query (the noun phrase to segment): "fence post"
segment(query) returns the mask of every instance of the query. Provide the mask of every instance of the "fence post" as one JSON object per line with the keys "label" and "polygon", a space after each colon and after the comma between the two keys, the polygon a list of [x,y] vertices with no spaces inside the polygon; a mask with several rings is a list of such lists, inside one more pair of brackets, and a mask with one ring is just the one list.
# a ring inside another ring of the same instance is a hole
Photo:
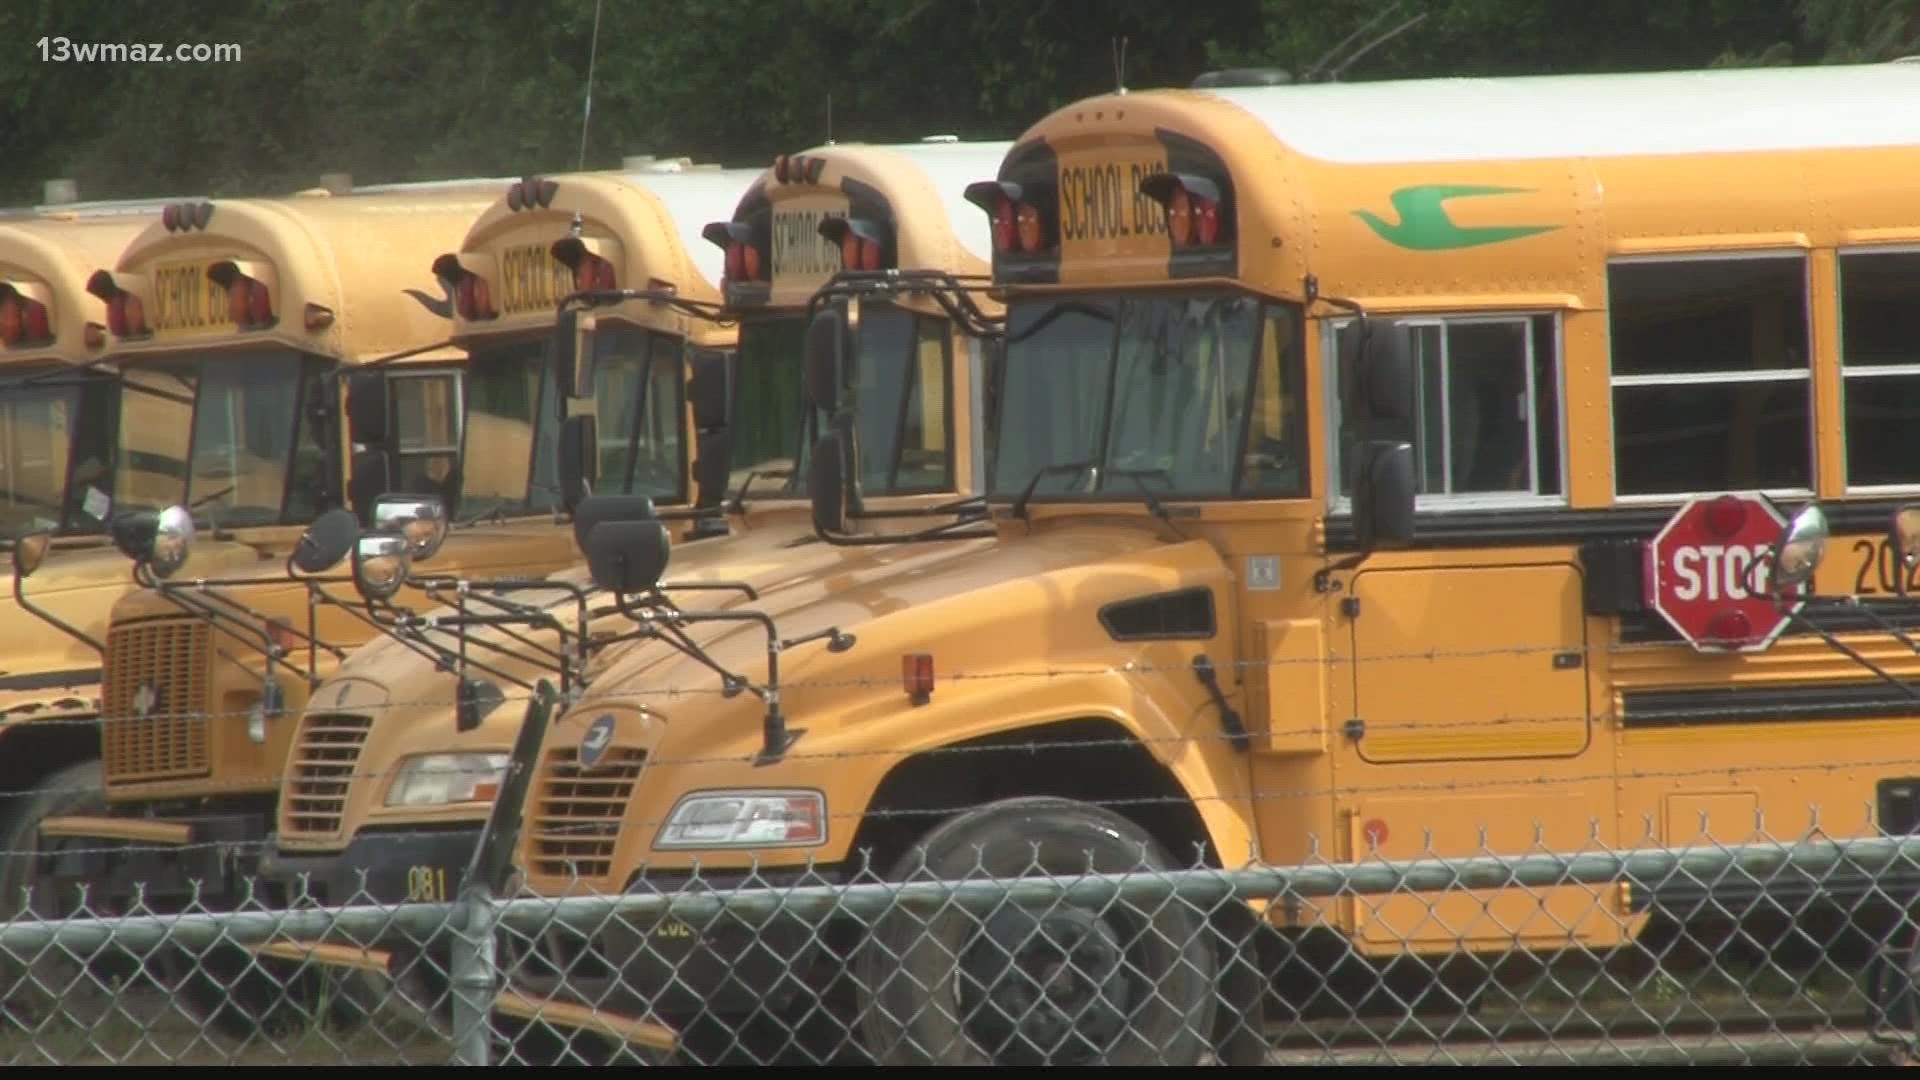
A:
{"label": "fence post", "polygon": [[559,695],[549,680],[541,679],[533,692],[500,788],[476,843],[462,884],[452,920],[460,930],[451,936],[451,989],[453,996],[453,1038],[455,1063],[486,1066],[489,1062],[492,1005],[500,983],[497,959],[495,892],[505,890],[513,863],[526,792],[537,763],[537,754]]}

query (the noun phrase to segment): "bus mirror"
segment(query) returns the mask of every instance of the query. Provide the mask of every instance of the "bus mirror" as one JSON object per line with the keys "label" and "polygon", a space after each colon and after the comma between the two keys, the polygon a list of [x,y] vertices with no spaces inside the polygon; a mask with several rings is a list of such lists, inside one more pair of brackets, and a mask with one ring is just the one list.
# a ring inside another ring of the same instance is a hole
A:
{"label": "bus mirror", "polygon": [[597,421],[593,414],[579,414],[569,417],[563,422],[559,433],[558,464],[560,495],[564,507],[571,513],[591,492],[592,486],[597,480]]}
{"label": "bus mirror", "polygon": [[1357,337],[1357,348],[1344,357],[1348,384],[1346,414],[1362,421],[1383,421],[1401,426],[1413,419],[1413,329],[1402,323],[1369,319]]}
{"label": "bus mirror", "polygon": [[123,515],[114,519],[112,526],[113,541],[119,550],[137,563],[146,564],[160,578],[169,577],[183,565],[190,553],[194,537],[194,525],[190,514],[185,508],[176,505],[159,512],[143,511]]}
{"label": "bus mirror", "polygon": [[410,561],[417,562],[429,559],[436,553],[446,537],[448,526],[448,517],[445,506],[438,497],[397,494],[376,500],[373,512],[373,528],[378,531],[400,533],[410,546]]}
{"label": "bus mirror", "polygon": [[[1902,567],[1909,568],[1920,562],[1920,503],[1901,505],[1894,513],[1890,537],[1894,550],[1898,553]],[[1903,573],[1899,579],[1904,582],[1905,578]]]}
{"label": "bus mirror", "polygon": [[1775,546],[1771,559],[1769,586],[1776,594],[1810,582],[1824,552],[1824,548],[1830,529],[1824,513],[1817,504],[1810,504],[1801,510],[1788,522]]}
{"label": "bus mirror", "polygon": [[371,448],[386,441],[389,410],[386,372],[380,370],[353,371],[348,378],[348,412],[351,441]]}
{"label": "bus mirror", "polygon": [[725,426],[728,421],[728,358],[726,353],[712,350],[699,350],[692,355],[688,392],[696,430],[705,431]]}
{"label": "bus mirror", "polygon": [[1403,441],[1369,441],[1358,446],[1354,482],[1351,486],[1354,527],[1361,551],[1369,551],[1377,547],[1403,547],[1413,539],[1416,484],[1411,444]]}
{"label": "bus mirror", "polygon": [[656,520],[604,521],[595,526],[588,535],[585,550],[592,580],[598,587],[617,594],[628,594],[652,590],[656,587],[670,557],[670,542],[664,523]]}
{"label": "bus mirror", "polygon": [[357,537],[353,550],[352,576],[357,590],[367,601],[385,600],[391,597],[405,581],[410,568],[411,545],[407,537],[397,532],[368,532]]}
{"label": "bus mirror", "polygon": [[21,536],[16,540],[13,550],[13,563],[16,577],[23,578],[30,576],[43,561],[51,543],[51,532],[41,531]]}
{"label": "bus mirror", "polygon": [[846,474],[841,433],[831,430],[815,444],[807,469],[807,483],[811,505],[814,528],[818,534],[844,533],[847,503]]}
{"label": "bus mirror", "polygon": [[348,498],[351,505],[360,511],[359,519],[364,522],[372,521],[371,509],[379,497],[385,494],[391,475],[391,457],[384,449],[369,449],[353,454],[348,490]]}
{"label": "bus mirror", "polygon": [[305,573],[320,573],[337,564],[351,549],[358,535],[358,521],[350,511],[337,508],[323,514],[312,523],[299,540],[290,556],[291,565]]}
{"label": "bus mirror", "polygon": [[835,305],[825,308],[815,315],[807,328],[804,352],[806,393],[811,405],[830,415],[837,410],[843,358],[846,354],[850,330],[848,316],[844,306]]}
{"label": "bus mirror", "polygon": [[721,505],[730,476],[730,433],[722,428],[699,435],[697,455],[693,465],[693,478],[698,487],[696,505],[702,508]]}
{"label": "bus mirror", "polygon": [[590,355],[588,343],[594,329],[595,317],[569,309],[563,312],[559,317],[555,347],[555,365],[556,385],[560,388],[563,397],[592,397],[592,386],[583,384],[589,376],[580,358]]}
{"label": "bus mirror", "polygon": [[644,495],[597,495],[584,498],[573,511],[574,540],[583,553],[587,550],[588,542],[595,527],[604,523],[627,521],[645,521],[655,519],[656,515],[652,498]]}

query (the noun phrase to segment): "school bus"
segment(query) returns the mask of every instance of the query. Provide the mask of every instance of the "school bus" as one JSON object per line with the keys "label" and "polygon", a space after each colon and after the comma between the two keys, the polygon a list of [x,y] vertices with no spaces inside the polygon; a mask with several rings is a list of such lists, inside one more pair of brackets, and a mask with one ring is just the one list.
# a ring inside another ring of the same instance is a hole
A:
{"label": "school bus", "polygon": [[[990,254],[987,225],[967,203],[948,194],[967,177],[996,163],[1008,144],[935,140],[885,145],[841,143],[783,155],[739,186],[721,212],[700,218],[701,200],[651,177],[634,183],[614,236],[637,261],[627,271],[633,288],[681,258],[662,238],[641,244],[652,219],[679,221],[723,292],[722,317],[739,327],[725,436],[727,534],[679,548],[674,580],[701,604],[777,594],[787,583],[829,573],[851,580],[904,571],[913,561],[894,540],[934,531],[944,538],[928,550],[986,541],[965,529],[983,469],[977,429],[996,304],[959,297],[956,282],[985,278]],[[366,646],[320,689],[288,766],[273,848],[261,872],[321,903],[441,900],[457,895],[520,730],[523,704],[538,678],[559,676],[555,662],[485,626],[462,628],[454,618],[434,655],[459,650],[490,667],[485,712],[463,724],[449,673],[399,641]],[[824,543],[813,532],[803,459],[818,417],[802,395],[802,343],[815,297],[842,287],[862,293],[860,427],[866,441],[865,512],[849,524],[846,543]],[[396,936],[371,954],[359,944],[283,943],[269,949],[275,956],[339,964],[385,1011],[414,1010],[408,1020],[445,1026],[447,960],[444,948]],[[633,642],[595,647],[568,677],[583,685],[657,647]],[[605,356],[617,309],[598,309],[578,355]],[[519,595],[569,621],[577,597]],[[600,614],[572,640],[599,635],[625,619]],[[520,626],[512,633],[552,650],[551,629]],[[670,499],[657,497],[643,512],[673,526]],[[658,290],[626,303],[636,313],[660,308]],[[613,469],[603,462],[595,499],[608,500]],[[690,281],[674,280],[676,298],[703,298]],[[584,568],[553,576],[591,586]],[[557,465],[556,486],[578,491]]]}
{"label": "school bus", "polygon": [[[525,796],[517,859],[531,893],[562,896],[720,884],[1043,874],[1692,846],[1912,828],[1915,652],[1874,621],[1898,625],[1917,544],[1896,514],[1920,487],[1908,421],[1920,380],[1907,326],[1920,276],[1920,217],[1901,182],[1920,165],[1920,123],[1884,107],[1920,91],[1920,66],[1887,64],[1796,69],[1160,89],[1090,96],[1040,118],[964,193],[994,224],[993,287],[1007,309],[987,495],[998,540],[866,588],[824,574],[751,609],[783,640],[838,630],[853,647],[782,650],[776,670],[752,624],[693,621],[685,654],[605,675],[565,704],[547,728]],[[619,919],[516,960],[514,993],[591,1012],[601,1033],[667,1048],[696,1014],[800,1016],[845,971],[850,1038],[883,1062],[1260,1061],[1269,959],[1304,953],[1258,942],[1323,934],[1374,960],[1615,947],[1695,910],[1745,910],[1752,891],[1681,875],[1674,880],[1215,904],[1050,902],[1023,919],[958,907],[769,922]],[[1687,528],[1744,540],[1738,565],[1769,572],[1726,578],[1723,605],[1756,588],[1793,616],[1779,624],[1709,608],[1706,634],[1669,609],[1672,536]],[[669,557],[663,532],[601,525],[584,540],[588,560],[640,602]],[[1072,959],[1032,936],[1043,926],[1062,940],[1103,940],[1082,979],[1049,980],[1040,1009],[1009,965]],[[764,677],[797,737],[776,760],[761,754],[759,695],[723,693],[715,669]],[[1875,885],[1837,872],[1822,895],[1850,907]],[[812,491],[827,521],[837,514],[829,469]],[[813,460],[844,451],[830,432]]]}
{"label": "school bus", "polygon": [[104,355],[105,306],[84,288],[91,269],[110,260],[162,210],[160,201],[127,200],[51,207],[8,214],[0,223],[0,532],[8,544],[6,572],[12,587],[0,609],[0,653],[8,657],[0,683],[0,745],[9,749],[0,768],[0,791],[11,795],[0,831],[0,848],[10,853],[0,871],[0,910],[17,910],[35,838],[32,790],[42,776],[88,754],[85,722],[97,716],[101,643],[109,606],[129,585],[124,559],[108,546],[104,512],[113,455],[112,419],[118,397],[112,377],[88,367]]}
{"label": "school bus", "polygon": [[363,528],[403,528],[414,555],[453,572],[545,572],[572,562],[576,549],[567,533],[548,527],[448,528],[462,448],[465,353],[448,342],[458,290],[433,274],[433,259],[453,247],[511,179],[476,178],[329,193],[174,204],[89,281],[89,292],[106,302],[110,357],[122,383],[117,460],[110,489],[113,542],[133,563],[139,585],[115,603],[104,639],[102,724],[93,754],[47,774],[38,786],[53,790],[40,821],[41,872],[64,904],[83,883],[88,911],[104,916],[137,901],[156,911],[190,903],[216,909],[254,894],[247,875],[271,824],[280,771],[312,684],[331,670],[348,648],[378,635],[378,621],[341,572]]}
{"label": "school bus", "polygon": [[[727,381],[737,337],[735,324],[719,316],[723,255],[699,236],[703,224],[730,211],[759,170],[721,169],[673,157],[633,171],[534,176],[513,185],[474,220],[457,250],[438,255],[432,265],[457,296],[455,344],[469,354],[460,501],[463,521],[508,520],[571,537],[565,518],[586,489],[643,498],[662,516],[686,522],[683,541],[725,533]],[[518,711],[499,707],[529,684],[525,676],[573,645],[543,627],[463,626],[455,619],[434,628],[388,626],[317,685],[290,744],[262,874],[297,902],[348,903],[362,898],[357,874],[368,871],[368,893],[390,900],[422,896],[421,864],[453,865],[474,834],[461,826],[483,812],[496,727]],[[537,575],[504,598],[543,609],[574,595],[541,588]],[[584,300],[583,313],[556,334],[556,312]],[[568,566],[549,580],[586,585],[585,573]],[[283,943],[262,951],[279,958],[291,948]]]}

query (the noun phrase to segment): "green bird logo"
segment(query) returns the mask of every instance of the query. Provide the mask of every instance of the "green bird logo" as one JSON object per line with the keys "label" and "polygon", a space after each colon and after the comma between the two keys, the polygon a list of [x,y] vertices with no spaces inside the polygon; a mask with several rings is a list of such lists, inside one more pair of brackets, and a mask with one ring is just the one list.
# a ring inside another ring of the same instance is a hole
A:
{"label": "green bird logo", "polygon": [[1396,224],[1366,210],[1353,210],[1353,214],[1383,239],[1404,249],[1422,251],[1450,250],[1496,243],[1555,230],[1557,225],[1524,225],[1461,227],[1449,218],[1444,203],[1450,199],[1478,196],[1523,193],[1530,189],[1472,185],[1422,185],[1398,189],[1390,195],[1390,201],[1399,218]]}

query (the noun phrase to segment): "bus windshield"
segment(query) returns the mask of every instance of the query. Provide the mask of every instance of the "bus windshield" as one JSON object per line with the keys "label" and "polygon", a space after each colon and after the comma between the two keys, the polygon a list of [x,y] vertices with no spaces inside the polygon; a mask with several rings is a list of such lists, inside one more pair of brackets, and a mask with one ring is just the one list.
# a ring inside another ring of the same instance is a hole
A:
{"label": "bus windshield", "polygon": [[866,495],[910,494],[952,489],[954,481],[951,469],[950,416],[947,397],[950,369],[947,321],[888,304],[871,302],[862,306],[851,400],[855,403],[860,483]]}
{"label": "bus windshield", "polygon": [[0,536],[11,538],[45,529],[65,533],[98,531],[107,513],[110,461],[105,443],[110,429],[111,381],[97,376],[73,375],[27,383],[21,380],[0,380]]}
{"label": "bus windshield", "polygon": [[1016,498],[1032,484],[1035,495],[1134,499],[1144,493],[1199,497],[1305,495],[1302,323],[1298,306],[1221,290],[1200,293],[1066,298],[1014,303],[1009,308],[991,491],[995,497]]}
{"label": "bus windshield", "polygon": [[322,362],[287,351],[138,362],[124,370],[119,431],[120,461],[115,480],[114,511],[159,509],[174,503],[188,506],[197,522],[240,527],[311,521],[329,477],[324,433],[314,431],[302,404],[324,394]]}
{"label": "bus windshield", "polygon": [[596,492],[648,495],[660,503],[687,501],[684,454],[686,415],[683,369],[683,338],[619,327],[603,327],[594,334],[593,383],[599,458]]}
{"label": "bus windshield", "polygon": [[474,518],[496,513],[523,513],[549,511],[558,504],[556,455],[559,418],[549,340],[545,337],[473,350],[469,369],[462,463],[461,517]]}
{"label": "bus windshield", "polygon": [[729,427],[731,467],[727,490],[735,493],[751,473],[777,469],[796,469],[794,478],[776,483],[757,478],[749,497],[758,492],[793,495],[801,491],[797,457],[803,436],[801,419],[803,354],[806,322],[803,314],[795,314],[745,320],[740,327],[734,397]]}

